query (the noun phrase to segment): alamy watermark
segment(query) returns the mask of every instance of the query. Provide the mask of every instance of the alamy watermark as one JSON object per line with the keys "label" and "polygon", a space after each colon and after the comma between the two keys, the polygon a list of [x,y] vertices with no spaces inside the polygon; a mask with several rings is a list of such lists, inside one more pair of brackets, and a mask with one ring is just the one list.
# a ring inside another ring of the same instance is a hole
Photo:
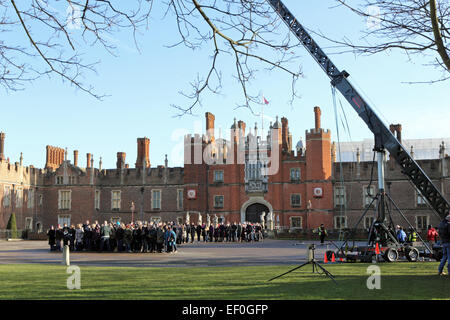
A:
{"label": "alamy watermark", "polygon": [[81,272],[79,267],[74,265],[75,266],[69,266],[66,271],[68,274],[72,274],[67,278],[67,289],[71,290],[76,289],[81,289]]}
{"label": "alamy watermark", "polygon": [[81,20],[82,16],[82,12],[78,6],[74,6],[71,2],[66,9],[66,13],[67,21],[66,21],[68,29],[81,29],[82,22]]}
{"label": "alamy watermark", "polygon": [[370,265],[367,269],[366,273],[370,275],[367,280],[366,283],[368,289],[371,290],[377,289],[377,290],[381,289],[381,271],[379,267],[375,265]]}
{"label": "alamy watermark", "polygon": [[375,5],[371,5],[367,7],[366,15],[367,14],[368,16],[366,21],[366,25],[369,30],[376,30],[380,28],[381,24],[381,20],[380,16],[381,16],[381,8]]}
{"label": "alamy watermark", "polygon": [[[184,135],[183,148],[180,143],[173,148],[179,152],[183,149],[184,153],[184,165],[197,164],[205,164],[209,165],[216,164],[224,164],[228,165],[235,164],[262,164],[258,167],[262,176],[275,175],[279,169],[279,152],[281,149],[281,130],[274,128],[270,129],[266,141],[256,134],[251,134],[245,135],[245,129],[241,128],[232,128],[230,134],[230,139],[226,140],[221,138],[217,139],[214,136],[214,129],[206,130],[206,134]],[[182,131],[179,131],[175,136],[179,138]]]}

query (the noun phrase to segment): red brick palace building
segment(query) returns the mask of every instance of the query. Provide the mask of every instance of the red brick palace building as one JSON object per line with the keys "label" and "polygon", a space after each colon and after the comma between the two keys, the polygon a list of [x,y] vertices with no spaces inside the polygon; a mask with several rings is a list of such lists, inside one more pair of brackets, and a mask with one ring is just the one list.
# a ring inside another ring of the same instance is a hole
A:
{"label": "red brick palace building", "polygon": [[[319,107],[314,107],[315,127],[305,132],[305,142],[294,143],[286,118],[277,119],[266,132],[260,132],[256,126],[251,130],[244,121],[235,121],[231,124],[229,139],[214,136],[214,114],[206,113],[206,134],[185,135],[184,167],[169,168],[167,164],[152,167],[150,161],[150,139],[137,138],[137,158],[133,169],[127,164],[125,152],[117,152],[116,169],[103,169],[101,157],[95,168],[93,154],[87,153],[84,167],[79,161],[77,150],[73,151],[73,162],[69,160],[67,150],[47,145],[45,168],[24,167],[22,155],[19,162],[12,163],[5,155],[5,134],[0,132],[0,230],[5,229],[12,212],[16,216],[18,228],[40,232],[57,223],[77,224],[86,221],[125,221],[138,220],[207,222],[264,221],[269,228],[309,231],[323,223],[329,229],[352,228],[370,202],[367,196],[367,188],[371,179],[372,163],[359,161],[340,163],[336,162],[335,145],[331,140],[331,131],[321,128],[321,112]],[[387,163],[386,180],[388,190],[411,224],[422,230],[429,224],[437,224],[439,220],[394,163]],[[418,160],[419,164],[448,199],[449,191],[448,157],[442,144],[439,159]],[[373,220],[373,214],[367,216],[358,227],[365,230]],[[377,173],[375,165],[370,193],[375,194]],[[403,225],[400,219],[393,219]]]}
{"label": "red brick palace building", "polygon": [[[230,130],[230,140],[216,139],[214,135],[214,115],[206,112],[206,135],[186,136],[185,141],[184,181],[186,198],[185,209],[192,215],[212,215],[220,221],[260,221],[261,212],[265,213],[264,219],[267,224],[271,219],[274,226],[294,226],[306,229],[314,228],[323,223],[330,229],[333,225],[333,198],[331,132],[320,127],[320,107],[315,107],[315,128],[306,132],[306,149],[301,145],[297,145],[294,152],[292,137],[289,131],[288,119],[284,118],[270,125],[268,136],[259,136],[256,124],[253,131],[246,132],[246,124],[242,121],[234,122]],[[274,165],[274,170],[265,176],[260,170]]]}

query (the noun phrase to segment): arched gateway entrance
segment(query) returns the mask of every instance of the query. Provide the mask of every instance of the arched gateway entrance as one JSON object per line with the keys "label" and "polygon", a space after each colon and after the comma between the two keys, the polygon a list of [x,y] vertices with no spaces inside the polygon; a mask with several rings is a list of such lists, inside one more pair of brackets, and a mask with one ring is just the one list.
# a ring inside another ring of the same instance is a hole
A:
{"label": "arched gateway entrance", "polygon": [[252,223],[261,222],[260,216],[265,211],[266,215],[264,218],[266,224],[267,220],[267,216],[268,212],[269,212],[269,208],[263,204],[259,203],[255,203],[250,205],[246,208],[245,221],[251,222]]}
{"label": "arched gateway entrance", "polygon": [[266,213],[265,220],[266,223],[269,212],[273,213],[273,209],[270,203],[266,201],[263,197],[252,197],[242,205],[241,210],[241,223],[246,221],[251,222],[260,222],[260,215],[264,212]]}

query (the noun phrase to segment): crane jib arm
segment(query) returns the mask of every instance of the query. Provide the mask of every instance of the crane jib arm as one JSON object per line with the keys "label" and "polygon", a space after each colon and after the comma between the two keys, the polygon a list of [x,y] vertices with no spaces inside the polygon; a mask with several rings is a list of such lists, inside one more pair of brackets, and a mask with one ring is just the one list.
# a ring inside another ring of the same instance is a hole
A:
{"label": "crane jib arm", "polygon": [[426,174],[388,128],[380,119],[369,105],[346,78],[350,75],[345,71],[340,71],[322,50],[301,24],[280,0],[267,0],[273,8],[325,72],[329,77],[333,86],[338,89],[374,134],[375,138],[375,150],[378,151],[388,150],[390,154],[402,168],[402,172],[407,175],[423,196],[438,214],[443,218],[450,213],[450,205]]}

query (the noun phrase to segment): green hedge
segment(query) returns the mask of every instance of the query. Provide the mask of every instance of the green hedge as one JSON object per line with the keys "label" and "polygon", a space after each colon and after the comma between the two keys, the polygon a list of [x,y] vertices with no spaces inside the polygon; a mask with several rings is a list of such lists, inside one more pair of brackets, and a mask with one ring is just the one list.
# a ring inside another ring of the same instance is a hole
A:
{"label": "green hedge", "polygon": [[11,238],[19,238],[19,233],[17,229],[17,227],[15,213],[12,213],[8,222],[6,230],[10,230],[11,234]]}

